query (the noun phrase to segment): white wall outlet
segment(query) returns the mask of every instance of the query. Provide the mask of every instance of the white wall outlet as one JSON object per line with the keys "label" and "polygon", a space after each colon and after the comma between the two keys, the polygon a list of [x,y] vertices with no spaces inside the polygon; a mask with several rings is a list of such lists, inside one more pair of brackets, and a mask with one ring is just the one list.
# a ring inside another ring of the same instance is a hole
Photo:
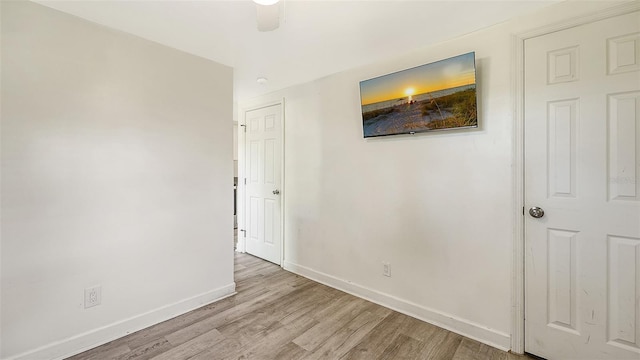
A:
{"label": "white wall outlet", "polygon": [[84,289],[84,309],[96,306],[101,304],[101,286],[98,285],[93,287],[87,288]]}
{"label": "white wall outlet", "polygon": [[390,265],[391,264],[387,262],[383,262],[383,275],[389,277],[391,277]]}

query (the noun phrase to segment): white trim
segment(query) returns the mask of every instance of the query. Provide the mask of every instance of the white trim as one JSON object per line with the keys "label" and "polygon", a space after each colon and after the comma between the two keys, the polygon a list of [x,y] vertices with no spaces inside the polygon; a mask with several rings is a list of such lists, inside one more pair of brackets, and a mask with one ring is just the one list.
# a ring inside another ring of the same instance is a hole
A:
{"label": "white trim", "polygon": [[514,111],[514,143],[513,147],[514,165],[513,183],[514,195],[513,199],[514,229],[514,238],[512,260],[512,280],[511,343],[511,352],[518,354],[524,354],[524,319],[524,237],[524,219],[522,210],[524,206],[524,150],[523,141],[524,137],[523,122],[523,100],[524,94],[523,71],[524,40],[514,35],[512,39],[515,52],[513,59],[514,89],[515,98]]}
{"label": "white trim", "polygon": [[238,136],[238,179],[239,183],[237,197],[243,200],[238,202],[237,212],[238,216],[238,231],[239,229],[238,239],[237,252],[246,253],[246,231],[244,231],[241,239],[240,234],[240,229],[246,229],[246,213],[244,210],[246,185],[244,182],[245,175],[246,157],[245,148],[246,144],[246,114],[247,112],[269,107],[279,105],[281,110],[281,159],[280,204],[281,221],[280,242],[281,246],[280,259],[280,266],[283,267],[285,242],[284,232],[285,216],[284,208],[285,192],[285,173],[284,169],[285,165],[285,99],[281,99],[249,106],[240,106],[240,110],[239,118],[242,118],[241,123],[245,128],[242,132],[242,137]]}
{"label": "white trim", "polygon": [[505,351],[509,351],[510,335],[478,324],[471,321],[455,317],[451,315],[427,308],[400,298],[365,287],[300,265],[285,261],[284,268],[289,271],[364,299],[437,326]]}
{"label": "white trim", "polygon": [[132,333],[165,321],[211,303],[218,301],[235,294],[235,282],[224,286],[144,313],[59,341],[16,355],[7,358],[3,360],[27,360],[50,359],[54,360],[66,358],[104,344]]}
{"label": "white trim", "polygon": [[280,192],[281,200],[280,204],[281,210],[280,226],[281,226],[280,232],[281,240],[281,257],[280,266],[284,269],[285,255],[285,198],[286,194],[285,187],[285,98],[282,98],[281,103],[281,179]]}
{"label": "white trim", "polygon": [[238,178],[236,212],[238,223],[238,235],[236,251],[242,253],[246,253],[246,235],[245,226],[246,222],[244,209],[245,203],[245,159],[246,129],[246,112],[244,108],[240,107],[238,110],[239,135],[238,133]]}
{"label": "white trim", "polygon": [[524,43],[528,39],[590,23],[640,10],[640,2],[634,1],[619,5],[590,14],[565,20],[560,22],[516,34],[512,37],[513,51],[512,63],[514,78],[514,120],[515,118],[513,157],[515,163],[513,167],[514,193],[513,209],[514,213],[514,232],[512,266],[512,297],[511,352],[523,355],[525,351],[525,251],[524,218],[522,212],[525,205],[524,174],[524,85]]}

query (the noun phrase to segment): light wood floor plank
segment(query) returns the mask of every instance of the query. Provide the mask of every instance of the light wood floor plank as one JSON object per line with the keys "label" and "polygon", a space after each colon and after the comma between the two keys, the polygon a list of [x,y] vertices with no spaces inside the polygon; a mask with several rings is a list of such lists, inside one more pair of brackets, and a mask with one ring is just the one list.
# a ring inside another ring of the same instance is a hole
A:
{"label": "light wood floor plank", "polygon": [[304,358],[308,353],[307,351],[298,346],[292,342],[290,342],[283,347],[275,354],[274,359],[285,360],[296,360]]}
{"label": "light wood floor plank", "polygon": [[250,299],[224,311],[213,315],[184,328],[182,328],[166,336],[167,340],[176,346],[211,330],[235,320],[251,312],[256,308],[260,308],[269,303],[277,300],[293,291],[290,289],[286,289],[278,291],[267,292],[257,297]]}
{"label": "light wood floor plank", "polygon": [[293,323],[288,326],[283,325],[278,322],[277,325],[265,332],[263,337],[246,348],[242,353],[237,356],[228,357],[225,359],[275,359],[275,355],[282,348],[293,340],[297,335],[299,331],[305,331],[316,323],[314,319],[307,317],[300,317]]}
{"label": "light wood floor plank", "polygon": [[365,300],[359,299],[349,302],[320,320],[320,323],[294,339],[293,342],[308,351],[313,351],[328,338],[332,335],[334,330],[338,330],[357,317],[363,310],[365,304]]}
{"label": "light wood floor plank", "polygon": [[437,331],[442,330],[436,326],[419,320],[414,318],[409,318],[404,325],[400,330],[402,334],[410,337],[424,343]]}
{"label": "light wood floor plank", "polygon": [[367,334],[360,343],[359,343],[341,358],[344,359],[361,359],[365,360],[370,359],[375,359],[382,355],[387,348],[400,332],[400,328],[409,320],[408,316],[395,312],[393,312],[382,321]]}
{"label": "light wood floor plank", "polygon": [[452,360],[507,360],[507,353],[470,339],[464,338],[462,341],[455,354]]}
{"label": "light wood floor plank", "polygon": [[328,338],[313,352],[309,352],[304,358],[306,360],[329,359],[336,359],[341,357],[353,348],[357,344],[376,326],[387,316],[392,312],[388,308],[386,313],[378,313],[367,311],[360,313],[357,317],[334,333]]}
{"label": "light wood floor plank", "polygon": [[186,342],[175,347],[152,358],[152,360],[164,360],[183,359],[187,359],[199,353],[204,351],[213,344],[220,342],[226,338],[216,329],[213,329]]}
{"label": "light wood floor plank", "polygon": [[421,349],[419,357],[420,358],[439,360],[449,360],[453,358],[463,338],[462,336],[443,329],[439,329],[425,342],[425,346]]}
{"label": "light wood floor plank", "polygon": [[255,359],[259,360],[378,359],[494,360],[531,360],[531,358],[513,355],[413,318],[283,270],[278,266],[246,254],[236,254],[234,261],[237,294],[75,356],[71,360],[188,360]]}
{"label": "light wood floor plank", "polygon": [[389,346],[388,345],[383,354],[377,359],[416,359],[420,358],[422,348],[425,347],[423,343],[413,338],[403,334],[399,333]]}
{"label": "light wood floor plank", "polygon": [[115,358],[117,360],[147,360],[152,358],[162,353],[169,351],[173,346],[164,338],[160,338],[156,340],[133,349],[129,352]]}
{"label": "light wood floor plank", "polygon": [[139,331],[128,336],[125,343],[132,349],[136,349],[149,344],[154,344],[160,341],[165,340],[165,336],[173,333],[179,330],[195,323],[214,314],[231,308],[236,305],[236,299],[230,297],[209,305],[204,306],[181,316],[169,320],[157,325]]}

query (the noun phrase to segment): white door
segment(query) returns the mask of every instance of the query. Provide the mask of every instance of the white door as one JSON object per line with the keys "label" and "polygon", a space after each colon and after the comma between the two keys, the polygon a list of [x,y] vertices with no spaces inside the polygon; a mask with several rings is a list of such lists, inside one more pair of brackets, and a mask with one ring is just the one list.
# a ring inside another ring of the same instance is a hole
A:
{"label": "white door", "polygon": [[245,176],[246,180],[245,193],[245,230],[245,246],[246,252],[277,264],[281,264],[281,192],[282,140],[282,127],[281,104],[245,112]]}
{"label": "white door", "polygon": [[[636,12],[529,39],[525,41],[525,276],[525,351],[548,359],[640,359],[640,56],[640,13]],[[529,214],[529,208],[540,207],[545,213],[539,219]]]}

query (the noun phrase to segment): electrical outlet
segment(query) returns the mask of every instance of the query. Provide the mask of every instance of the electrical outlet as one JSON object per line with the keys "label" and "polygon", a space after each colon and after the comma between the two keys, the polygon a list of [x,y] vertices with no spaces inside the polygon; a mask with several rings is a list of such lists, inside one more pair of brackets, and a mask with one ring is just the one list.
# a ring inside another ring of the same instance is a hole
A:
{"label": "electrical outlet", "polygon": [[391,277],[390,265],[391,264],[387,262],[383,262],[383,275],[389,277]]}
{"label": "electrical outlet", "polygon": [[98,285],[93,287],[87,288],[84,289],[84,309],[96,306],[101,304],[101,286]]}

